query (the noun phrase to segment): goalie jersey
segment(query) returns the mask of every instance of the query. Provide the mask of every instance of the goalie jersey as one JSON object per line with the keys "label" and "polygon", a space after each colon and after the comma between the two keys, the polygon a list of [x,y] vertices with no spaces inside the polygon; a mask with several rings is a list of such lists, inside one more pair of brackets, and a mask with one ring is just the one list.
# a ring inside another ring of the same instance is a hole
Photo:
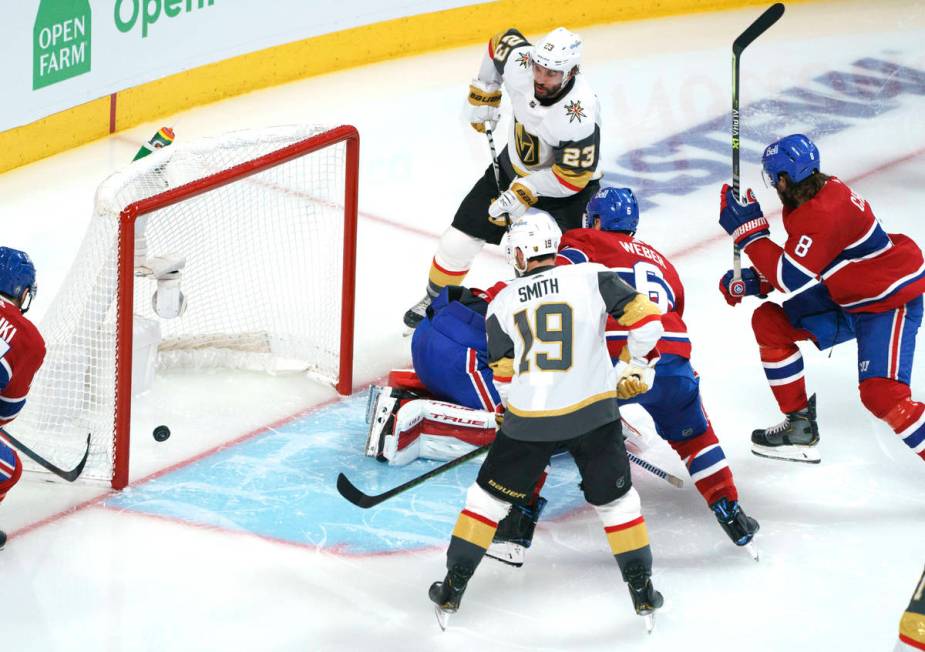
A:
{"label": "goalie jersey", "polygon": [[[612,231],[585,229],[570,230],[564,234],[560,242],[560,250],[556,260],[557,266],[590,262],[600,263],[617,273],[624,281],[649,298],[663,312],[662,323],[665,331],[657,346],[659,354],[674,354],[689,360],[691,353],[691,344],[683,318],[684,304],[684,289],[677,271],[668,259],[648,244],[628,234]],[[606,334],[611,358],[616,362],[625,346],[629,331],[612,318],[608,318]]]}
{"label": "goalie jersey", "polygon": [[502,86],[513,108],[513,119],[509,125],[506,153],[499,158],[510,178],[525,177],[542,197],[568,197],[580,191],[592,180],[602,176],[598,171],[600,136],[600,109],[597,97],[581,73],[577,73],[569,83],[566,92],[549,103],[534,98],[531,45],[519,31],[512,28],[491,38],[478,75],[479,80],[491,86]]}
{"label": "goalie jersey", "polygon": [[572,266],[540,267],[510,282],[489,305],[486,324],[490,366],[500,375],[514,375],[509,390],[503,430],[511,438],[532,441],[555,441],[571,439],[619,418],[616,396],[617,370],[611,362],[604,337],[606,318],[611,315],[632,332],[629,345],[634,355],[643,356],[650,351],[662,332],[660,314],[654,305],[602,265],[590,263]]}

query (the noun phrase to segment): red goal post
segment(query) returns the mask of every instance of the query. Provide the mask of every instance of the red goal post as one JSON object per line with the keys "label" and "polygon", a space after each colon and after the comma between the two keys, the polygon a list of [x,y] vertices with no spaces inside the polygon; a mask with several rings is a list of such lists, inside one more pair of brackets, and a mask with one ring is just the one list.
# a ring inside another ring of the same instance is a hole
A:
{"label": "red goal post", "polygon": [[201,179],[130,204],[120,214],[119,281],[119,306],[117,344],[118,377],[115,414],[115,446],[117,453],[112,483],[113,488],[120,489],[128,485],[131,411],[132,345],[135,225],[137,218],[245,178],[272,167],[341,142],[346,142],[343,255],[339,370],[336,388],[341,395],[351,394],[352,386],[353,343],[359,149],[359,134],[354,126],[339,126],[278,150]]}
{"label": "red goal post", "polygon": [[[40,326],[48,344],[48,357],[34,384],[26,409],[15,425],[18,437],[52,461],[68,467],[90,431],[91,452],[83,478],[109,481],[116,490],[128,485],[132,413],[135,342],[140,322],[154,323],[158,331],[158,367],[225,367],[278,371],[305,371],[330,383],[343,395],[352,390],[359,135],[352,125],[328,129],[296,126],[237,132],[216,138],[177,143],[136,162],[103,182],[97,192],[95,215],[68,278]],[[178,276],[186,307],[178,318],[166,318],[153,307],[152,290],[161,291],[160,278],[140,271],[139,260],[169,252],[185,259]],[[342,237],[341,248],[333,240]]]}

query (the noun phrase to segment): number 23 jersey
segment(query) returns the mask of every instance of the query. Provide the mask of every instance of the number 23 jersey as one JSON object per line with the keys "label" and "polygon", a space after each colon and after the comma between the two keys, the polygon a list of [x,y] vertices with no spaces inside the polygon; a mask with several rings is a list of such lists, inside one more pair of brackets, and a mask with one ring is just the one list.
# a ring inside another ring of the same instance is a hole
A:
{"label": "number 23 jersey", "polygon": [[610,359],[605,340],[605,323],[609,313],[638,331],[650,349],[662,331],[658,309],[613,273],[597,263],[567,267],[542,267],[510,282],[489,305],[486,321],[489,361],[495,371],[504,375],[503,364],[512,366],[513,378],[510,386],[503,430],[510,437],[523,440],[550,441],[570,439],[618,418],[616,395],[617,372]]}

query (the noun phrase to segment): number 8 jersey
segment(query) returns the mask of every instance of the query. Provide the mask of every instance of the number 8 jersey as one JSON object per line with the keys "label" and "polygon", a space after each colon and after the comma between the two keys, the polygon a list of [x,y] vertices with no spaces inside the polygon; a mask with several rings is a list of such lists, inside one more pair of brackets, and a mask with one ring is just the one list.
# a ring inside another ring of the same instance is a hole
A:
{"label": "number 8 jersey", "polygon": [[609,314],[630,331],[627,345],[633,357],[642,358],[653,348],[663,331],[658,307],[602,265],[592,263],[565,267],[540,267],[509,283],[489,305],[486,320],[489,362],[497,376],[514,376],[509,389],[503,431],[516,440],[553,441],[570,439],[619,418],[616,396],[617,372],[608,353],[605,337],[605,323]]}

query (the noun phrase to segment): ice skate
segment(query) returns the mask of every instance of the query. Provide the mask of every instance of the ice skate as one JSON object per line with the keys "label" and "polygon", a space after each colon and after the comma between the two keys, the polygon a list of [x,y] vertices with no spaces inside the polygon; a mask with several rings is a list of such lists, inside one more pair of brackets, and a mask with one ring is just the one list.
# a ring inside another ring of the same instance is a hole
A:
{"label": "ice skate", "polygon": [[627,579],[627,584],[636,614],[644,617],[647,633],[651,633],[654,627],[654,612],[663,605],[664,601],[661,593],[655,590],[650,579],[650,572],[639,562],[627,568],[624,574]]}
{"label": "ice skate", "polygon": [[819,439],[816,417],[816,398],[814,394],[809,399],[807,407],[802,410],[786,414],[782,422],[769,428],[754,430],[751,437],[753,453],[758,456],[807,463],[818,463],[822,460],[817,447]]}
{"label": "ice skate", "polygon": [[740,506],[737,501],[729,501],[726,497],[710,505],[720,525],[734,543],[745,548],[756,562],[759,558],[759,554],[753,540],[755,534],[759,529],[759,524],[756,519],[747,516]]}
{"label": "ice skate", "polygon": [[445,631],[451,615],[457,612],[468,582],[472,575],[471,570],[455,565],[447,574],[443,582],[434,582],[429,589],[429,597],[435,606],[435,614],[440,628]]}
{"label": "ice skate", "polygon": [[7,539],[7,535],[1,529],[0,532],[0,549],[1,551],[4,547]]}
{"label": "ice skate", "polygon": [[406,327],[405,336],[410,335],[426,315],[426,310],[431,304],[433,299],[428,293],[424,297],[405,312],[403,320]]}
{"label": "ice skate", "polygon": [[515,567],[521,567],[525,561],[525,550],[531,546],[536,524],[547,502],[545,498],[539,497],[533,507],[514,505],[507,516],[499,523],[491,545],[486,552],[486,556]]}

